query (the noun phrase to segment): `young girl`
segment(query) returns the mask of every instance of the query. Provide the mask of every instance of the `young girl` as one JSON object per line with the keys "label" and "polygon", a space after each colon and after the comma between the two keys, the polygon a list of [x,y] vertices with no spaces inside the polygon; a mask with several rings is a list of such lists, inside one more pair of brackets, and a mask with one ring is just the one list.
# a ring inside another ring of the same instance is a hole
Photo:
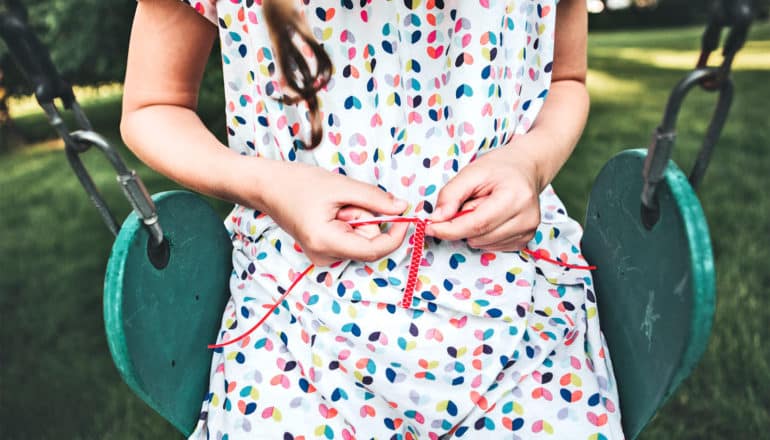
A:
{"label": "young girl", "polygon": [[[126,143],[149,165],[192,189],[237,203],[226,221],[234,247],[231,292],[212,360],[210,386],[193,439],[503,438],[621,439],[619,405],[611,365],[600,329],[590,272],[579,251],[580,227],[569,218],[549,184],[574,147],[587,119],[585,0],[381,0],[141,0],[138,6],[130,46],[121,129]],[[207,57],[218,34],[224,70],[229,149],[224,148],[195,115],[197,94]],[[376,217],[381,224],[355,222]]]}

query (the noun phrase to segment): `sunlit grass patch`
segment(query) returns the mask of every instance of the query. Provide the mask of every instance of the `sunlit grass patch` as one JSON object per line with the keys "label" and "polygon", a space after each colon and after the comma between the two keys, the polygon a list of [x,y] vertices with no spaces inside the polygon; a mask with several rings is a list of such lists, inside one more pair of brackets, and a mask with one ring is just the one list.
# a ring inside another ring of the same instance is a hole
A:
{"label": "sunlit grass patch", "polygon": [[[670,69],[686,69],[693,68],[700,55],[700,51],[692,50],[675,50],[661,49],[653,50],[649,48],[635,47],[625,48],[598,48],[593,50],[592,54],[600,56],[612,56],[620,59],[649,65],[657,68]],[[738,55],[735,59],[732,69],[736,71],[741,70],[763,70],[770,69],[770,41],[750,42]],[[717,65],[721,63],[721,52],[716,52],[711,55],[710,64]]]}
{"label": "sunlit grass patch", "polygon": [[638,81],[622,78],[613,75],[605,71],[589,69],[586,84],[592,99],[626,99],[626,95],[639,93],[643,91],[644,85]]}
{"label": "sunlit grass patch", "polygon": [[[89,103],[104,100],[110,100],[122,94],[123,88],[122,83],[111,83],[94,86],[74,86],[73,89],[75,95],[80,103]],[[10,112],[12,117],[19,117],[43,112],[33,95],[26,95],[24,96],[11,97],[8,102]]]}

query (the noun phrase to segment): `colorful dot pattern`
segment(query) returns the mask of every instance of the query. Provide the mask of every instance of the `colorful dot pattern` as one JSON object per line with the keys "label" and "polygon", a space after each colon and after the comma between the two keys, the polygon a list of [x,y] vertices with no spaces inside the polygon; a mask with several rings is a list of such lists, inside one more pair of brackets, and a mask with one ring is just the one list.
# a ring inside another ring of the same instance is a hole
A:
{"label": "colorful dot pattern", "polygon": [[[215,350],[209,385],[194,439],[436,439],[440,438],[573,439],[621,439],[620,413],[610,359],[601,333],[590,272],[537,261],[515,252],[484,252],[463,243],[426,239],[411,308],[400,307],[409,263],[409,242],[377,263],[346,261],[333,267],[317,267],[304,278],[264,325],[239,343]],[[297,2],[315,37],[323,44],[336,67],[331,81],[319,96],[325,139],[315,150],[303,150],[300,140],[310,137],[306,106],[281,104],[284,87],[257,0],[182,0],[218,26],[221,44],[229,146],[242,154],[308,163],[376,185],[411,203],[405,215],[426,216],[432,212],[440,188],[471,161],[530,129],[548,93],[552,64],[556,4],[555,0],[353,0]],[[226,221],[235,245],[230,298],[217,341],[233,338],[252,326],[310,262],[291,237],[263,213],[237,205]],[[541,194],[542,221],[529,249],[565,262],[586,265],[578,247],[582,231],[550,187]]]}

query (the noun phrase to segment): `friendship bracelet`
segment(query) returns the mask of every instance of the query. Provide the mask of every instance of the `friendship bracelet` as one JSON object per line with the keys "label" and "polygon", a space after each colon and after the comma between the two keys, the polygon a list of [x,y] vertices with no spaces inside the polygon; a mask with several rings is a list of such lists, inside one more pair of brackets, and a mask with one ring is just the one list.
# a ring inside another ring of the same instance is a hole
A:
{"label": "friendship bracelet", "polygon": [[[404,308],[408,308],[412,305],[414,291],[416,286],[419,268],[423,253],[425,237],[425,230],[428,224],[432,223],[432,220],[413,217],[389,216],[349,221],[348,225],[357,226],[387,223],[415,223],[416,227],[411,239],[412,243],[411,254],[406,284],[400,305]],[[297,275],[290,286],[275,303],[271,305],[265,315],[253,326],[240,336],[222,343],[208,345],[208,349],[215,349],[236,343],[244,339],[263,324],[266,320],[292,291],[295,286],[314,268],[315,264],[310,264],[304,271]],[[533,252],[525,248],[521,252],[536,260],[542,260],[560,266],[571,269],[595,270],[596,266],[585,266],[569,264],[549,257],[541,248]],[[465,210],[459,212],[449,220],[454,219],[473,211]]]}

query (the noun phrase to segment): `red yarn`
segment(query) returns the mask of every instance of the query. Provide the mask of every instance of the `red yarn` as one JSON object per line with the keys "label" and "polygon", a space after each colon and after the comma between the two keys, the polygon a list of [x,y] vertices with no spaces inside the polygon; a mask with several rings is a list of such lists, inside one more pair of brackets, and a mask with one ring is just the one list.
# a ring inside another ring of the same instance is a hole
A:
{"label": "red yarn", "polygon": [[251,328],[237,338],[218,344],[211,344],[207,346],[210,349],[220,348],[229,345],[233,344],[245,338],[260,326],[261,326],[272,313],[283,301],[298,283],[306,275],[315,267],[311,264],[298,276],[295,279],[291,285],[269,309],[265,315]]}
{"label": "red yarn", "polygon": [[[425,229],[432,221],[428,219],[424,219],[413,217],[403,217],[394,216],[390,217],[383,217],[361,220],[355,220],[348,222],[351,226],[356,226],[387,223],[415,223],[416,227],[413,236],[410,262],[406,284],[401,302],[401,307],[408,308],[412,305],[414,291],[416,287],[419,269],[423,253],[425,237]],[[207,345],[210,350],[233,344],[242,340],[263,324],[266,320],[283,301],[293,289],[315,266],[311,263],[303,272],[296,277],[290,286],[273,305],[269,307],[268,311],[256,324],[241,335],[231,340],[217,344]],[[596,266],[584,266],[568,264],[551,258],[540,249],[533,252],[525,248],[520,251],[536,260],[540,259],[550,263],[572,269],[596,270]],[[472,212],[472,210],[465,210],[457,213],[450,220]]]}
{"label": "red yarn", "polygon": [[562,262],[548,257],[546,253],[540,249],[533,252],[526,248],[519,251],[537,260],[543,260],[553,264],[572,269],[592,270],[596,270],[598,268],[592,265],[588,266],[575,265]]}

